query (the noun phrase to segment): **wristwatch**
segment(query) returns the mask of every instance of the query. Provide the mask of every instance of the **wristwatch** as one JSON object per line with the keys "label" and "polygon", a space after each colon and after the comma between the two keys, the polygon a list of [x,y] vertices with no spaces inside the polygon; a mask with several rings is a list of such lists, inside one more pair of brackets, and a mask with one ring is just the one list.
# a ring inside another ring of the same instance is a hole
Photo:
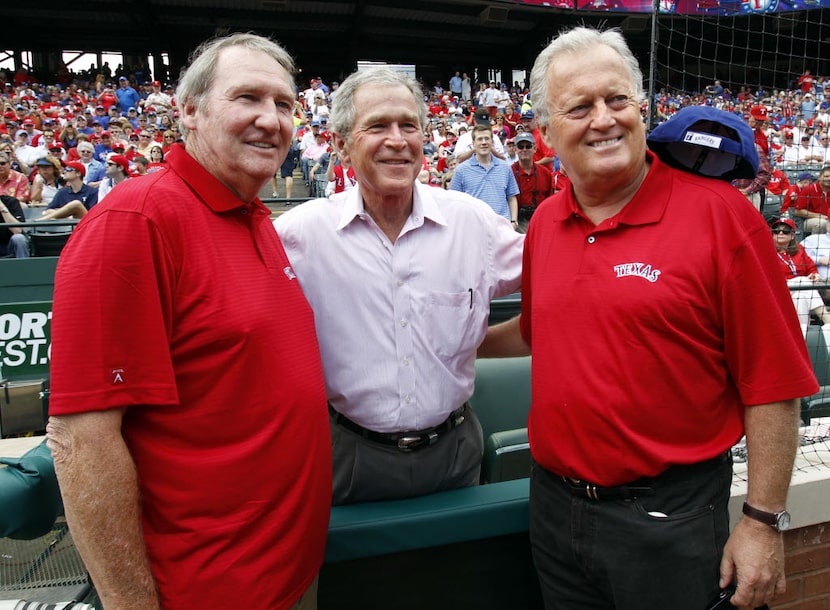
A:
{"label": "wristwatch", "polygon": [[786,531],[790,526],[791,516],[786,510],[776,513],[767,512],[756,508],[744,502],[743,507],[743,514],[755,520],[773,527],[776,531],[781,532]]}

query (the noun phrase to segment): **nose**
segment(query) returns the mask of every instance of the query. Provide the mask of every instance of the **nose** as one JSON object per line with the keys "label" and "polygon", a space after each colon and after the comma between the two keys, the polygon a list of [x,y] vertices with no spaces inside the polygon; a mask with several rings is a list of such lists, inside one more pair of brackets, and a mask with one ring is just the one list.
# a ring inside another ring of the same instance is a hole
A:
{"label": "nose", "polygon": [[614,118],[612,113],[605,100],[599,100],[593,105],[591,126],[598,129],[606,129],[614,125],[616,121]]}
{"label": "nose", "polygon": [[392,123],[389,127],[386,140],[389,145],[397,147],[401,147],[405,145],[405,139],[399,123]]}
{"label": "nose", "polygon": [[256,125],[269,133],[280,131],[282,127],[281,117],[279,109],[272,103],[266,100],[261,108],[256,121]]}

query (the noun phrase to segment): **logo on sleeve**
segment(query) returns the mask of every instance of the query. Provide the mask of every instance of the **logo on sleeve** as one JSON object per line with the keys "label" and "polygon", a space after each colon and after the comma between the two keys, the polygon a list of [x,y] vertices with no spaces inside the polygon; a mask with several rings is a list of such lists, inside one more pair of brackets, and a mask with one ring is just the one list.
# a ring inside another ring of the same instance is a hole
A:
{"label": "logo on sleeve", "polygon": [[112,383],[114,384],[121,383],[125,383],[124,376],[125,371],[121,368],[112,369]]}
{"label": "logo on sleeve", "polygon": [[615,265],[614,270],[618,278],[632,276],[636,276],[641,277],[652,283],[656,282],[662,272],[657,269],[653,269],[651,265],[639,262],[634,262]]}

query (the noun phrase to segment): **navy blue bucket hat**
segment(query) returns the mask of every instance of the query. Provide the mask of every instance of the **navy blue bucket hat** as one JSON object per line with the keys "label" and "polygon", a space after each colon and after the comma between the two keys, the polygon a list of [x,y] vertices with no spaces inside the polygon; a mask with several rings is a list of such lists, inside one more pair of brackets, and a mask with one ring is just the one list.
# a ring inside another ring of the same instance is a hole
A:
{"label": "navy blue bucket hat", "polygon": [[758,173],[759,160],[752,129],[748,124],[735,114],[707,106],[690,106],[682,109],[671,118],[654,129],[647,137],[648,146],[663,162],[670,166],[704,176],[729,181],[742,178],[751,179]]}

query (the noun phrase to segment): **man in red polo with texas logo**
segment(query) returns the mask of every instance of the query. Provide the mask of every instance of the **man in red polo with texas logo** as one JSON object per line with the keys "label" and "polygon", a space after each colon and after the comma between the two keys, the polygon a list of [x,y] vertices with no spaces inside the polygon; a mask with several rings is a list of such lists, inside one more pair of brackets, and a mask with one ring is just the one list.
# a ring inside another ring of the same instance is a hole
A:
{"label": "man in red polo with texas logo", "polygon": [[[638,102],[643,98],[642,71],[620,32],[576,28],[560,35],[538,56],[530,76],[534,108],[544,138],[556,149],[573,185],[538,207],[524,243],[521,316],[490,328],[478,357],[532,354],[532,404],[527,424],[532,460],[528,533],[545,607],[572,610],[666,608],[673,610],[701,610],[723,595],[735,606],[761,607],[786,591],[783,532],[790,524],[785,502],[798,440],[799,398],[818,389],[795,312],[763,217],[723,177],[756,150],[745,124],[713,132],[708,117],[680,113],[665,124],[673,134],[671,150],[690,143],[708,150],[674,156],[684,167],[699,168],[708,178],[673,168],[648,150]],[[746,434],[749,471],[743,518],[729,531],[729,497],[732,480],[731,446]],[[728,142],[735,152],[722,158]]]}

